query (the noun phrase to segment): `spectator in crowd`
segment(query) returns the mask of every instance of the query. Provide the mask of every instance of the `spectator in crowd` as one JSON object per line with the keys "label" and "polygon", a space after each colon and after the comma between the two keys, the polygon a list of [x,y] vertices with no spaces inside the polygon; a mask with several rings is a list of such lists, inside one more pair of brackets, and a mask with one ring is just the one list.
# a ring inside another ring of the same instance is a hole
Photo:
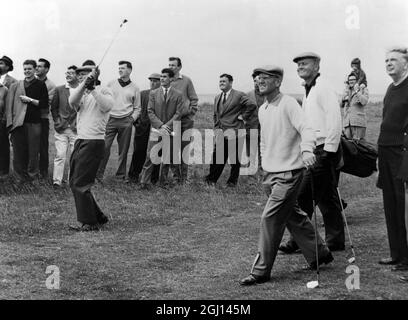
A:
{"label": "spectator in crowd", "polygon": [[13,62],[8,56],[3,56],[0,60],[0,87],[3,87],[0,90],[0,148],[0,177],[4,176],[9,174],[10,166],[10,148],[9,135],[6,126],[5,101],[8,90],[13,83],[18,81],[7,73],[13,71]]}
{"label": "spectator in crowd", "polygon": [[[148,189],[151,184],[151,177],[154,166],[161,162],[160,177],[160,184],[163,186],[167,184],[167,177],[170,166],[174,174],[173,175],[178,183],[182,182],[180,163],[181,163],[180,147],[177,146],[177,141],[181,137],[175,137],[173,132],[177,132],[175,125],[181,125],[180,122],[187,106],[183,102],[183,97],[181,92],[173,88],[171,85],[175,75],[172,69],[168,68],[164,68],[161,72],[160,82],[161,86],[153,90],[149,94],[148,113],[151,124],[151,131],[150,138],[148,143],[146,160],[143,167],[141,175],[141,189]],[[160,158],[158,154],[153,155],[153,151],[158,151],[158,147],[155,146],[161,143],[162,156]]]}
{"label": "spectator in crowd", "polygon": [[[408,178],[408,68],[408,48],[400,47],[387,50],[385,63],[387,74],[391,77],[392,81],[388,88],[384,98],[384,104],[382,120],[378,142],[378,166],[379,170],[378,185],[382,190],[387,231],[390,250],[390,258],[381,259],[379,263],[383,265],[393,265],[392,271],[408,271],[408,242],[407,238],[408,216],[408,190],[407,186]],[[402,280],[408,281],[408,277],[403,277]]]}
{"label": "spectator in crowd", "polygon": [[353,72],[356,77],[358,86],[362,85],[366,87],[367,87],[367,81],[365,72],[362,70],[361,66],[361,62],[359,58],[356,58],[351,61],[352,74]]}
{"label": "spectator in crowd", "polygon": [[39,178],[39,155],[41,131],[41,111],[48,108],[48,93],[47,88],[44,82],[39,80],[35,76],[35,72],[37,65],[36,60],[25,60],[23,66],[25,79],[12,84],[7,95],[6,104],[6,115],[7,127],[10,133],[13,150],[13,166],[16,173],[18,182],[24,182]]}
{"label": "spectator in crowd", "polygon": [[78,225],[71,225],[70,228],[77,231],[89,231],[101,229],[99,228],[108,222],[107,216],[103,213],[92,194],[91,189],[95,181],[97,171],[104,156],[105,144],[104,140],[106,127],[109,117],[109,113],[114,105],[114,101],[113,94],[109,88],[101,87],[98,78],[100,72],[92,60],[88,60],[83,63],[82,67],[76,70],[80,84],[77,88],[73,90],[69,98],[69,103],[74,110],[77,111],[77,131],[78,135],[70,161],[70,173],[69,182],[74,197],[77,214]]}
{"label": "spectator in crowd", "polygon": [[344,132],[346,137],[350,139],[360,140],[365,138],[367,123],[365,109],[364,107],[368,104],[369,96],[368,89],[364,86],[359,86],[357,83],[357,79],[354,73],[352,73],[348,76],[347,87],[343,95],[342,100],[341,107],[344,108],[343,121]]}
{"label": "spectator in crowd", "polygon": [[205,181],[208,185],[215,185],[222,173],[228,158],[230,159],[231,169],[229,178],[227,182],[227,187],[235,187],[238,181],[240,169],[240,161],[244,139],[247,134],[241,135],[241,131],[245,129],[244,122],[249,120],[257,108],[256,104],[250,100],[246,94],[232,88],[233,82],[233,77],[228,74],[221,74],[219,82],[221,93],[216,96],[214,100],[214,116],[215,142],[209,174],[206,176]]}
{"label": "spectator in crowd", "polygon": [[133,126],[134,122],[140,113],[140,91],[138,87],[130,78],[132,71],[132,64],[127,61],[119,61],[119,78],[109,82],[107,86],[113,92],[115,103],[111,111],[105,134],[105,155],[98,170],[97,177],[101,182],[110,156],[110,152],[113,141],[117,136],[119,158],[118,159],[119,165],[115,175],[120,179],[125,180],[126,176],[126,170],[128,150],[130,145]]}
{"label": "spectator in crowd", "polygon": [[[314,191],[314,197],[323,217],[326,234],[325,239],[330,251],[341,251],[345,249],[344,223],[342,218],[340,201],[337,194],[338,176],[337,170],[341,164],[341,152],[339,145],[342,131],[341,114],[337,94],[327,80],[320,76],[320,56],[312,52],[307,52],[296,56],[293,60],[298,66],[298,76],[304,80],[305,94],[302,105],[308,123],[314,129],[316,136],[316,164],[305,173],[299,193],[298,199],[300,207],[311,218],[313,214],[312,180]],[[280,246],[280,250],[288,254],[297,252],[298,244],[291,238],[287,243]]]}
{"label": "spectator in crowd", "polygon": [[259,75],[259,85],[260,91],[266,98],[266,102],[259,108],[259,119],[261,126],[261,148],[262,166],[264,170],[263,184],[268,198],[261,219],[260,237],[257,255],[253,264],[250,275],[240,281],[240,285],[252,285],[269,281],[271,272],[286,225],[296,240],[311,268],[317,268],[316,255],[316,245],[318,248],[319,264],[330,263],[333,259],[332,255],[320,237],[316,240],[314,227],[308,217],[298,206],[297,197],[305,167],[312,167],[316,161],[316,157],[313,153],[316,141],[314,130],[309,125],[302,109],[294,98],[279,92],[283,77],[283,69],[276,66],[266,66],[253,71]]}
{"label": "spectator in crowd", "polygon": [[[128,175],[129,180],[133,182],[139,182],[139,177],[146,159],[146,155],[150,132],[150,120],[148,114],[148,105],[150,92],[160,87],[160,73],[153,73],[148,78],[150,82],[150,89],[141,91],[140,93],[141,99],[141,111],[139,116],[134,123],[135,130],[134,137],[133,153]],[[155,165],[152,174],[151,181],[154,183],[158,181],[159,177],[160,165]]]}
{"label": "spectator in crowd", "polygon": [[[194,117],[198,109],[198,98],[196,93],[191,79],[185,75],[180,73],[182,67],[182,63],[180,57],[169,57],[169,68],[172,69],[175,75],[171,87],[181,92],[183,97],[184,109],[188,111],[182,115],[181,124],[181,135],[188,129],[192,129],[194,125]],[[182,182],[186,181],[188,177],[188,164],[190,155],[190,151],[189,146],[191,141],[191,137],[186,141],[182,138],[181,145],[182,151],[182,155],[181,172]]]}
{"label": "spectator in crowd", "polygon": [[61,186],[62,182],[63,182],[64,170],[68,152],[72,153],[77,136],[76,123],[76,117],[77,115],[75,110],[69,106],[69,97],[74,89],[78,86],[78,78],[76,73],[77,67],[74,65],[67,68],[65,75],[66,81],[67,81],[65,85],[57,86],[53,98],[51,105],[51,113],[53,118],[55,133],[55,144],[56,152],[54,160],[53,179],[53,185],[57,187]]}
{"label": "spectator in crowd", "polygon": [[51,102],[52,101],[56,86],[47,76],[50,69],[50,63],[47,59],[40,58],[37,63],[36,74],[37,78],[45,83],[47,88],[49,97],[48,102],[48,109],[41,109],[41,124],[40,153],[39,168],[41,177],[44,179],[48,178],[49,158],[49,117]]}

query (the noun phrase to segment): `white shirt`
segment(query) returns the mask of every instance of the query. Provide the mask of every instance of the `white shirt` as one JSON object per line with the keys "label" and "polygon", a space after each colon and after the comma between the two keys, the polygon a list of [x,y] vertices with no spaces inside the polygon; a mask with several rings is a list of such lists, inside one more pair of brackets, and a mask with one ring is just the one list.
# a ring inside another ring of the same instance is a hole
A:
{"label": "white shirt", "polygon": [[336,152],[339,146],[342,129],[342,119],[340,109],[340,105],[335,91],[325,80],[320,77],[316,78],[316,85],[312,87],[308,95],[303,97],[302,107],[306,115],[307,120],[310,126],[314,129],[318,145],[324,144],[324,150],[330,152]]}
{"label": "white shirt", "polygon": [[225,95],[225,100],[227,100],[232,90],[232,87],[230,90],[225,93],[222,91],[221,96],[221,103],[224,99],[224,93]]}
{"label": "white shirt", "polygon": [[301,154],[304,151],[313,152],[315,145],[315,135],[313,130],[308,124],[303,110],[294,98],[283,94],[281,98],[271,103],[266,102],[260,106],[258,114],[261,130],[261,137],[260,144],[262,167],[265,171],[275,173],[298,169],[304,167]]}

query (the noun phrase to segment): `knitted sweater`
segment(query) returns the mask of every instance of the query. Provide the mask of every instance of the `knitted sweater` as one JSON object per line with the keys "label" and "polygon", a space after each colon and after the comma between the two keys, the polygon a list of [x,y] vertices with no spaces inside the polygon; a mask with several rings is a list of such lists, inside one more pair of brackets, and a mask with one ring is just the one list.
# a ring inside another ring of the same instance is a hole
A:
{"label": "knitted sweater", "polygon": [[378,141],[378,145],[385,146],[396,146],[403,145],[404,135],[407,135],[408,128],[408,76],[403,82],[396,86],[394,84],[390,84],[384,98],[383,118],[380,129],[380,133]]}
{"label": "knitted sweater", "polygon": [[117,118],[123,118],[132,115],[135,120],[139,116],[141,108],[140,91],[136,84],[132,82],[124,87],[122,87],[117,79],[116,79],[107,83],[107,87],[111,89],[115,102],[113,107],[110,112],[110,116]]}

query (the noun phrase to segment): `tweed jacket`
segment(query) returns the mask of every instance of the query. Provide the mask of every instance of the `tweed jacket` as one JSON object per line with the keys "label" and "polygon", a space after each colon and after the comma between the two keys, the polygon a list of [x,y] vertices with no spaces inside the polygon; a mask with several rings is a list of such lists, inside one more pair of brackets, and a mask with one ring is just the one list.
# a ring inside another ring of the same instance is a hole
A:
{"label": "tweed jacket", "polygon": [[173,129],[173,122],[177,120],[181,120],[182,116],[188,112],[185,107],[186,106],[183,102],[183,97],[181,92],[171,87],[167,94],[167,101],[164,100],[164,95],[162,87],[157,88],[157,89],[150,91],[149,95],[148,110],[148,114],[151,124],[153,128],[158,129],[164,124]]}
{"label": "tweed jacket", "polygon": [[76,122],[77,112],[69,105],[69,101],[70,91],[66,85],[56,86],[51,103],[51,112],[54,123],[54,127],[56,132],[61,133],[69,127],[70,127],[73,132],[76,132]]}
{"label": "tweed jacket", "polygon": [[7,87],[7,89],[10,89],[10,86],[14,83],[18,81],[18,80],[11,76],[7,74],[6,74],[3,84],[3,85]]}
{"label": "tweed jacket", "polygon": [[368,89],[360,87],[361,88],[357,91],[347,89],[344,93],[341,106],[344,108],[343,121],[343,127],[353,126],[366,127],[367,123],[366,116],[364,108],[368,103],[369,97]]}

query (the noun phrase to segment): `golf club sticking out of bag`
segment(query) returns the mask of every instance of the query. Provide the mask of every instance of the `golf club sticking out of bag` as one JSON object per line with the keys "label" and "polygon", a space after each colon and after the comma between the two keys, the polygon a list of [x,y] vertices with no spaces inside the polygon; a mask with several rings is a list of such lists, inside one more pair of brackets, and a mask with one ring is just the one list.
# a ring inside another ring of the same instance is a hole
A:
{"label": "golf club sticking out of bag", "polygon": [[344,209],[343,204],[341,200],[341,197],[340,192],[338,186],[337,188],[337,193],[341,207],[341,210],[345,225],[349,240],[352,253],[352,257],[348,259],[348,263],[351,264],[355,263],[356,259],[356,257],[353,244],[352,242],[346,216],[344,212]]}
{"label": "golf club sticking out of bag", "polygon": [[318,239],[317,221],[316,206],[313,176],[312,171],[310,171],[311,182],[312,199],[313,211],[314,219],[315,239],[316,269],[316,280],[314,281],[310,281],[306,283],[307,288],[312,289],[319,287],[320,283],[319,282],[319,268]]}

